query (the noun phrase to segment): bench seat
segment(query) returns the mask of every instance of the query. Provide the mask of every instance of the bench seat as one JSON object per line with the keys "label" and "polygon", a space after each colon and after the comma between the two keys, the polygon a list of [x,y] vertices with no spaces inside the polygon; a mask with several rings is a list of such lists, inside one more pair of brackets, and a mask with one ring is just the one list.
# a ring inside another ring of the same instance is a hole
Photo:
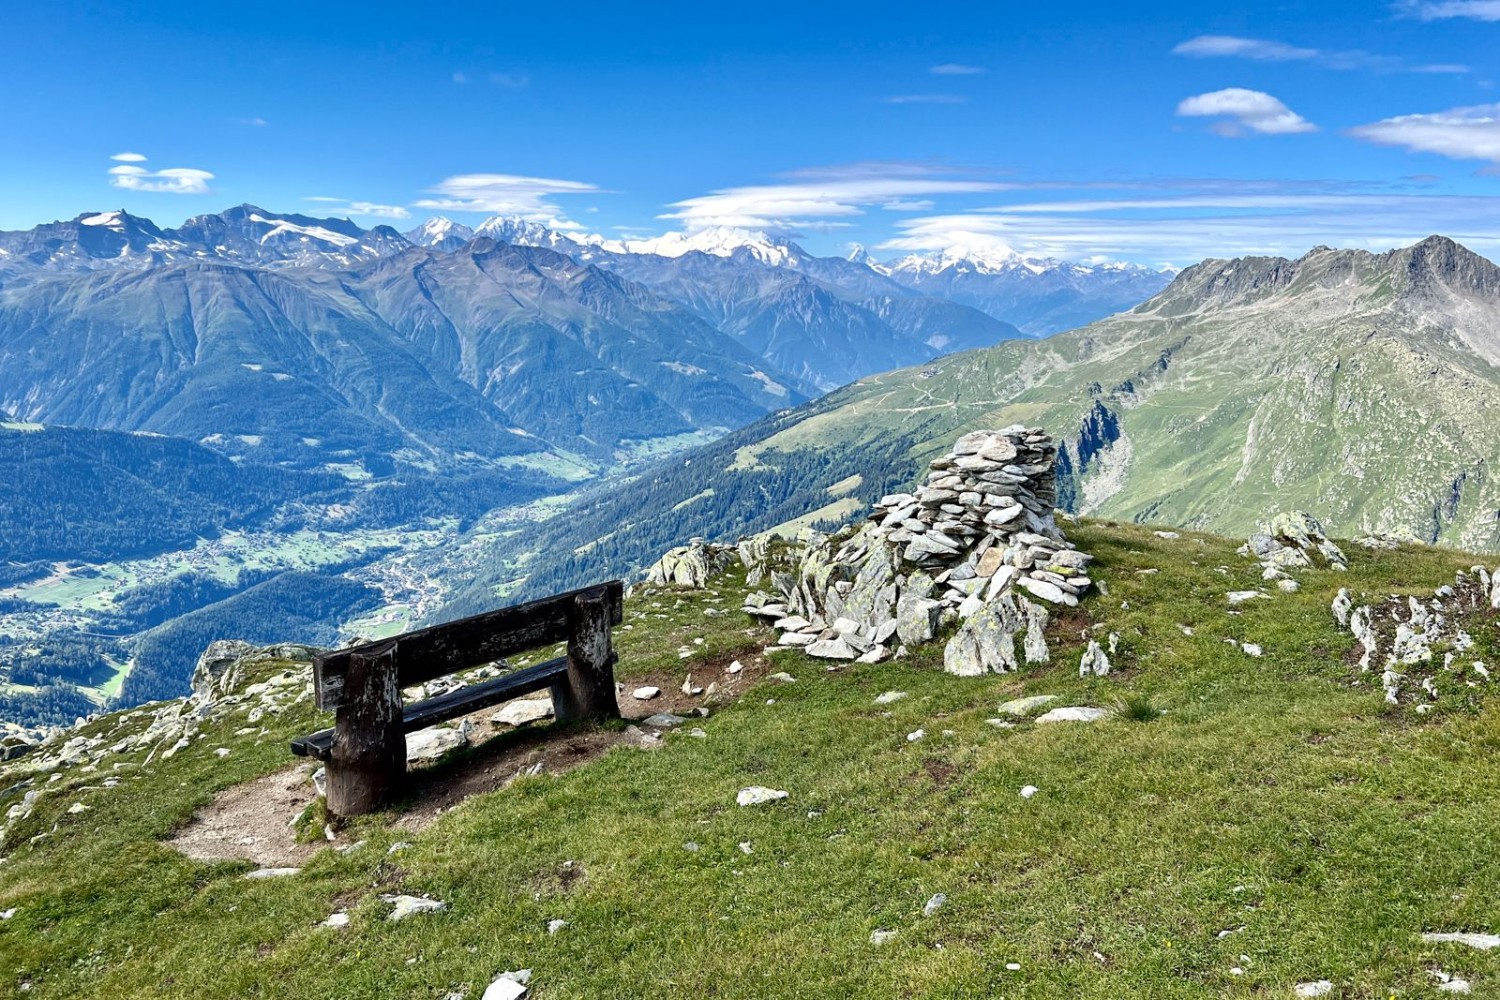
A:
{"label": "bench seat", "polygon": [[[411,732],[540,690],[549,688],[557,681],[567,675],[567,659],[564,655],[478,684],[468,685],[435,697],[403,706],[403,732]],[[330,759],[335,730],[331,728],[291,741],[292,754],[326,761]]]}

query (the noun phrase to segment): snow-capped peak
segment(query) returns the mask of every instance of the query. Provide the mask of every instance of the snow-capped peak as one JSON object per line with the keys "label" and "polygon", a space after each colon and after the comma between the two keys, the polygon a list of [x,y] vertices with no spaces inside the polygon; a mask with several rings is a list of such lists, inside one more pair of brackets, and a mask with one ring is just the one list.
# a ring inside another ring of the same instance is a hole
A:
{"label": "snow-capped peak", "polygon": [[1083,262],[1063,260],[1018,252],[1007,245],[990,239],[971,242],[960,242],[939,250],[915,253],[880,264],[872,261],[865,261],[875,270],[888,275],[898,272],[912,274],[938,274],[946,272],[966,272],[984,274],[1002,274],[1024,272],[1039,275],[1058,271],[1086,274],[1098,272],[1148,272],[1152,270],[1139,265],[1095,258]]}
{"label": "snow-capped peak", "polygon": [[[771,237],[764,233],[737,228],[720,226],[704,229],[689,233],[671,232],[653,238],[618,241],[624,252],[672,257],[679,257],[694,251],[721,257],[730,257],[743,248],[760,262],[775,266],[792,265],[805,254],[794,244]],[[604,248],[613,249],[607,242]]]}
{"label": "snow-capped peak", "polygon": [[469,227],[446,218],[439,216],[427,220],[406,234],[411,241],[423,245],[430,245],[450,238],[469,239],[474,235],[474,231]]}
{"label": "snow-capped peak", "polygon": [[121,209],[88,216],[78,219],[79,224],[87,226],[98,226],[119,229],[124,227],[123,219],[125,214]]}

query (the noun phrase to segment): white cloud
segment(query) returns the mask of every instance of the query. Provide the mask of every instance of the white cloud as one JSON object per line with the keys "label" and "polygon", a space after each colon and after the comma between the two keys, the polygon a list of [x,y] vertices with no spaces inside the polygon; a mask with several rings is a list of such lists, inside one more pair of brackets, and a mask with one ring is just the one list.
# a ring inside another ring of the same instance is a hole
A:
{"label": "white cloud", "polygon": [[353,201],[343,198],[324,196],[306,196],[301,200],[331,205],[351,216],[362,216],[398,220],[410,219],[410,212],[405,207],[397,205],[388,205],[364,201]]}
{"label": "white cloud", "polygon": [[577,229],[581,227],[565,218],[562,209],[550,199],[559,195],[601,193],[595,184],[565,180],[502,174],[464,174],[447,178],[427,191],[437,197],[418,200],[415,207],[446,211],[494,214],[517,217],[559,229]]}
{"label": "white cloud", "polygon": [[354,201],[347,204],[347,210],[351,215],[372,217],[396,220],[410,219],[410,213],[406,208],[396,205],[387,205],[363,201]]}
{"label": "white cloud", "polygon": [[933,75],[952,76],[978,75],[988,72],[984,67],[953,63],[947,63],[932,66],[929,71]]}
{"label": "white cloud", "polygon": [[142,154],[131,152],[123,152],[111,155],[110,159],[116,161],[130,163],[146,162],[147,157]]}
{"label": "white cloud", "polygon": [[1458,108],[1437,113],[1404,115],[1349,129],[1349,134],[1363,140],[1382,145],[1402,147],[1410,151],[1432,153],[1456,159],[1475,159],[1500,164],[1500,104]]}
{"label": "white cloud", "polygon": [[1326,50],[1296,46],[1277,41],[1222,35],[1202,35],[1181,43],[1173,48],[1173,54],[1197,58],[1232,57],[1274,62],[1311,62],[1328,69],[1437,74],[1462,74],[1470,71],[1468,66],[1457,64],[1413,64],[1401,57],[1377,55],[1361,50]]}
{"label": "white cloud", "polygon": [[945,94],[908,94],[888,97],[884,99],[885,103],[901,105],[908,104],[932,104],[953,105],[967,103],[967,98],[959,95]]}
{"label": "white cloud", "polygon": [[842,173],[836,168],[801,172],[800,179],[787,183],[733,187],[674,203],[659,218],[680,221],[688,230],[724,226],[782,231],[831,229],[848,224],[844,220],[862,215],[868,207],[883,207],[898,210],[923,210],[914,200],[929,196],[1000,191],[1010,184],[933,176],[922,168],[882,174],[872,171],[873,164],[855,164]]}
{"label": "white cloud", "polygon": [[1319,50],[1294,46],[1279,42],[1223,35],[1202,35],[1181,43],[1172,50],[1173,54],[1202,58],[1231,56],[1266,61],[1292,61],[1317,59],[1321,54]]}
{"label": "white cloud", "polygon": [[[168,168],[153,172],[135,164],[146,159],[142,155],[138,160],[122,163],[109,169],[110,184],[121,189],[140,192],[186,194],[209,194],[208,182],[216,176],[208,171],[192,168]],[[135,156],[139,154],[117,154],[113,159],[121,159],[124,155]]]}
{"label": "white cloud", "polygon": [[1500,251],[1500,236],[1483,223],[1500,213],[1500,197],[1329,191],[1319,193],[1258,195],[1194,195],[1009,205],[963,213],[927,216],[901,220],[898,235],[877,247],[885,251],[939,251],[955,247],[982,251],[1012,248],[1026,254],[1072,260],[1117,259],[1158,262],[1259,254],[1298,255],[1319,244],[1379,250],[1408,245],[1436,232],[1447,235],[1483,253]]}
{"label": "white cloud", "polygon": [[1180,103],[1177,109],[1178,116],[1197,117],[1215,117],[1226,120],[1220,122],[1216,130],[1225,135],[1241,135],[1245,130],[1273,135],[1315,132],[1317,127],[1289,109],[1284,103],[1267,93],[1241,88],[1228,88],[1187,98]]}
{"label": "white cloud", "polygon": [[1500,0],[1438,0],[1431,2],[1424,0],[1408,0],[1395,5],[1397,10],[1405,15],[1426,21],[1453,19],[1466,19],[1490,22],[1500,21]]}
{"label": "white cloud", "polygon": [[490,72],[487,77],[488,81],[493,85],[512,89],[523,89],[529,85],[529,77],[526,73],[510,72]]}
{"label": "white cloud", "polygon": [[269,124],[267,120],[261,117],[235,118],[235,123],[252,127],[265,127]]}

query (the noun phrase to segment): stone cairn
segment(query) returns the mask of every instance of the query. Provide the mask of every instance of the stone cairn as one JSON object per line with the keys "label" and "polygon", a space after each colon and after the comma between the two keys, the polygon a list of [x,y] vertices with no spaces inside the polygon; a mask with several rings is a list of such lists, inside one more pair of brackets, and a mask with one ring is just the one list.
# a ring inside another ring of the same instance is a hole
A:
{"label": "stone cairn", "polygon": [[874,663],[933,638],[945,624],[961,623],[945,649],[945,670],[960,675],[1009,672],[1019,666],[1016,639],[1024,632],[1020,650],[1027,663],[1047,662],[1047,605],[1073,606],[1092,584],[1086,570],[1093,558],[1069,544],[1054,520],[1056,445],[1042,430],[1015,426],[997,431],[976,431],[960,438],[952,451],[932,463],[925,483],[914,492],[883,496],[865,524],[810,541],[792,561],[778,564],[765,545],[740,550],[755,579],[768,576],[777,594],[752,593],[744,610],[781,630],[779,645],[803,647],[809,656]]}

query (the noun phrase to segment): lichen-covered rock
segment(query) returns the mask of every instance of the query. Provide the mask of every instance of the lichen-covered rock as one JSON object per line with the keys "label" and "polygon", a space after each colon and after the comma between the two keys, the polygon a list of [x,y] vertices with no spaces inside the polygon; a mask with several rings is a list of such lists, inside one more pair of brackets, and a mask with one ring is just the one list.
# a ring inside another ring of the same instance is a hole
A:
{"label": "lichen-covered rock", "polygon": [[1320,522],[1306,512],[1294,510],[1277,514],[1259,526],[1259,530],[1251,535],[1241,552],[1257,559],[1266,570],[1266,579],[1272,579],[1289,570],[1322,566],[1336,570],[1348,570],[1347,556],[1327,536]]}
{"label": "lichen-covered rock", "polygon": [[1016,653],[1016,634],[1023,626],[1026,617],[1011,594],[1005,594],[988,604],[965,622],[944,648],[944,668],[946,672],[961,676],[976,676],[988,673],[1009,673],[1019,668]]}
{"label": "lichen-covered rock", "polygon": [[646,582],[657,586],[674,586],[697,589],[706,587],[710,579],[727,569],[739,556],[738,550],[731,546],[711,544],[700,538],[692,538],[688,545],[670,550],[647,570]]}

